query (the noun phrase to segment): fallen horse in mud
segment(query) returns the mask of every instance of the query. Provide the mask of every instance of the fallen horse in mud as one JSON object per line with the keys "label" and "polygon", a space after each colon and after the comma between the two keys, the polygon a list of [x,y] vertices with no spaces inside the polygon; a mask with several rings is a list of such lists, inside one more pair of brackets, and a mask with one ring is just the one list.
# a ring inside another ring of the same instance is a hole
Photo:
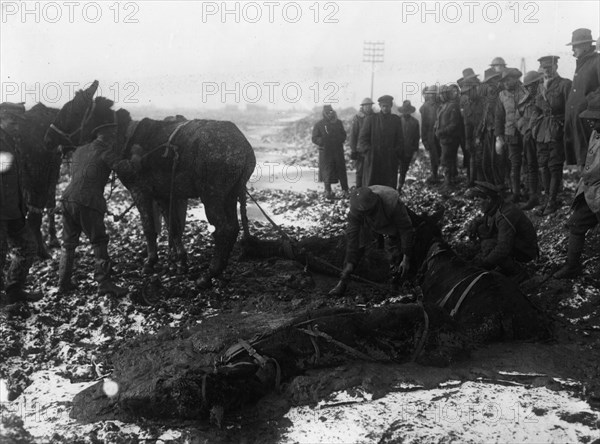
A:
{"label": "fallen horse in mud", "polygon": [[189,332],[186,338],[145,337],[124,347],[113,357],[114,370],[111,377],[119,391],[108,395],[103,380],[75,396],[72,417],[87,422],[113,418],[131,420],[140,417],[163,419],[171,418],[188,419],[211,418],[220,424],[223,414],[256,402],[265,395],[309,369],[334,366],[353,361],[371,361],[387,363],[417,362],[424,365],[444,366],[466,356],[476,344],[493,341],[533,339],[546,335],[545,319],[511,281],[498,273],[488,272],[484,274],[462,263],[440,239],[437,224],[421,215],[417,231],[418,258],[424,275],[422,303],[388,305],[371,309],[325,309],[305,313],[291,320],[273,320],[265,325],[265,314],[250,316],[231,315],[229,319],[224,315],[206,319],[195,333]]}

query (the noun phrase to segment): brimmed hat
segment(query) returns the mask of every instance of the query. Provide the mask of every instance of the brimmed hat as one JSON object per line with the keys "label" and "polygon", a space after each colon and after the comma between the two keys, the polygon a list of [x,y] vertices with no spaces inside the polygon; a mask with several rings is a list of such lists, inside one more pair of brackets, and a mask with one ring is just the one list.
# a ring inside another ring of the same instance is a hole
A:
{"label": "brimmed hat", "polygon": [[519,69],[515,68],[507,68],[501,72],[502,76],[501,77],[502,80],[509,78],[513,78],[518,79],[522,76],[522,72]]}
{"label": "brimmed hat", "polygon": [[483,83],[486,83],[493,79],[501,77],[502,73],[494,70],[493,68],[488,68],[490,69],[485,70]]}
{"label": "brimmed hat", "polygon": [[572,36],[572,41],[566,44],[566,46],[570,46],[575,45],[586,43],[591,43],[595,41],[592,37],[591,30],[586,28],[580,28],[573,31]]}
{"label": "brimmed hat", "polygon": [[392,104],[394,99],[392,96],[388,95],[384,95],[378,98],[378,103],[387,103],[391,105]]}
{"label": "brimmed hat", "polygon": [[495,185],[488,182],[479,181],[475,181],[475,185],[474,189],[475,193],[481,196],[489,196],[493,198],[498,197],[503,189]]}
{"label": "brimmed hat", "polygon": [[459,83],[464,82],[470,79],[474,79],[478,77],[479,75],[474,73],[474,70],[471,68],[465,68],[462,72],[462,78],[457,81],[457,83]]}
{"label": "brimmed hat", "polygon": [[327,104],[323,106],[323,112],[329,111],[333,111],[333,109],[332,105],[328,104]]}
{"label": "brimmed hat", "polygon": [[354,190],[353,191],[350,197],[350,208],[361,212],[365,212],[369,211],[375,207],[379,200],[378,196],[368,187],[361,187]]}
{"label": "brimmed hat", "polygon": [[489,66],[493,67],[494,66],[506,66],[506,64],[505,60],[501,57],[495,57],[491,62]]}
{"label": "brimmed hat", "polygon": [[579,116],[580,118],[593,119],[600,119],[600,93],[597,93],[592,95],[592,96],[589,100],[587,105],[587,109],[580,113]]}
{"label": "brimmed hat", "polygon": [[416,109],[413,105],[412,107],[410,100],[404,100],[402,106],[398,107],[398,111],[402,114],[410,114],[415,113]]}
{"label": "brimmed hat", "polygon": [[530,85],[543,79],[544,75],[538,71],[530,71],[525,74],[525,76],[523,80],[523,85],[526,86]]}
{"label": "brimmed hat", "polygon": [[104,128],[113,126],[117,126],[117,122],[116,115],[115,111],[111,109],[114,103],[114,102],[108,99],[101,97],[97,97],[95,100],[95,104],[98,105],[102,104],[104,106],[95,106],[93,111],[95,122],[97,126],[91,130],[91,133],[94,137],[99,130]]}
{"label": "brimmed hat", "polygon": [[8,117],[23,120],[24,118],[25,109],[24,102],[18,103],[4,102],[0,104],[0,118],[4,117]]}
{"label": "brimmed hat", "polygon": [[430,86],[426,86],[423,90],[423,95],[437,95],[438,91],[438,89],[437,85],[432,85]]}
{"label": "brimmed hat", "polygon": [[361,106],[364,105],[373,105],[374,103],[371,98],[364,98],[360,104]]}
{"label": "brimmed hat", "polygon": [[549,56],[544,56],[539,58],[538,61],[540,63],[540,67],[551,66],[555,64],[557,64],[557,62],[560,57],[559,56],[547,55]]}

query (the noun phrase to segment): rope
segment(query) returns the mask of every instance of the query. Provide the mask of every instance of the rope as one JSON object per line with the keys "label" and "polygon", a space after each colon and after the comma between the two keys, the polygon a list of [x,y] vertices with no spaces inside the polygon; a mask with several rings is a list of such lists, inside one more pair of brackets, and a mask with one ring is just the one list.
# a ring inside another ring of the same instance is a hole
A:
{"label": "rope", "polygon": [[320,337],[324,338],[327,341],[336,345],[349,353],[354,356],[367,361],[377,361],[369,356],[347,345],[342,342],[335,339],[326,333],[322,332],[318,330],[317,325],[312,328],[301,329],[297,329],[311,336]]}

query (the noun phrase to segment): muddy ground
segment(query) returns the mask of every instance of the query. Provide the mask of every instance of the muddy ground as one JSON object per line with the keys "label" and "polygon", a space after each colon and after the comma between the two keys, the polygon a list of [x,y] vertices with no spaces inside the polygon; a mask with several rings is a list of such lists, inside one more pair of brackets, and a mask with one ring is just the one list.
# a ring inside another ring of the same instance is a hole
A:
{"label": "muddy ground", "polygon": [[[537,229],[542,252],[539,259],[527,267],[532,277],[523,286],[529,297],[553,319],[554,339],[544,343],[517,343],[482,346],[468,360],[443,369],[422,367],[413,364],[393,365],[353,362],[338,368],[311,371],[244,411],[226,414],[222,430],[205,421],[160,423],[142,420],[132,425],[109,420],[82,426],[67,417],[73,394],[111,373],[110,355],[122,342],[144,334],[176,335],[188,329],[201,329],[205,318],[220,316],[225,329],[249,316],[263,318],[265,325],[278,324],[305,310],[331,306],[373,306],[397,302],[401,295],[353,282],[344,298],[332,298],[326,294],[336,283],[336,277],[307,273],[301,264],[282,259],[243,260],[238,243],[226,272],[210,290],[198,290],[193,281],[207,268],[213,244],[200,202],[191,202],[185,236],[191,258],[189,271],[183,272],[166,259],[167,243],[164,234],[160,241],[163,270],[150,278],[142,273],[144,249],[137,212],[131,210],[119,224],[107,216],[111,256],[117,263],[117,280],[130,290],[124,299],[96,296],[91,248],[85,239],[78,251],[77,291],[66,295],[57,291],[58,250],[53,250],[53,261],[37,262],[31,271],[30,284],[46,293],[46,298],[12,317],[2,316],[0,327],[0,442],[194,442],[480,442],[484,441],[541,442],[597,442],[600,437],[600,329],[599,232],[590,233],[584,255],[586,273],[578,279],[558,281],[550,277],[564,259],[570,200],[576,184],[573,173],[567,171],[561,210],[547,218],[528,212]],[[300,239],[315,235],[328,237],[343,231],[348,200],[325,201],[321,196],[321,184],[297,185],[279,179],[271,183],[256,183],[250,191],[290,236]],[[443,200],[436,187],[425,184],[428,162],[426,153],[420,152],[409,173],[403,197],[417,212],[445,207],[444,234],[458,253],[467,257],[473,254],[464,227],[477,213],[474,204],[460,190]],[[259,158],[289,159],[308,167],[314,154],[267,139],[264,127],[252,141]],[[250,206],[252,234],[274,239],[280,236],[254,206]],[[113,191],[108,208],[117,215],[132,202],[128,192],[118,185]],[[160,298],[148,306],[142,293],[153,280],[161,283]]]}

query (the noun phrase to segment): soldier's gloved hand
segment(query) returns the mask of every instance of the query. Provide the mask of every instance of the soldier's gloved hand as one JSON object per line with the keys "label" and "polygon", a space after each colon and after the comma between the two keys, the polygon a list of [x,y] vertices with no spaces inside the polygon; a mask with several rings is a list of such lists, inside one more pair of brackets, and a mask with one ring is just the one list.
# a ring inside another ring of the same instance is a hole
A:
{"label": "soldier's gloved hand", "polygon": [[344,267],[340,275],[340,279],[342,280],[346,280],[349,279],[350,274],[354,271],[354,264],[350,263],[347,263]]}
{"label": "soldier's gloved hand", "polygon": [[350,158],[352,160],[357,160],[358,158],[358,152],[354,151],[351,151]]}

